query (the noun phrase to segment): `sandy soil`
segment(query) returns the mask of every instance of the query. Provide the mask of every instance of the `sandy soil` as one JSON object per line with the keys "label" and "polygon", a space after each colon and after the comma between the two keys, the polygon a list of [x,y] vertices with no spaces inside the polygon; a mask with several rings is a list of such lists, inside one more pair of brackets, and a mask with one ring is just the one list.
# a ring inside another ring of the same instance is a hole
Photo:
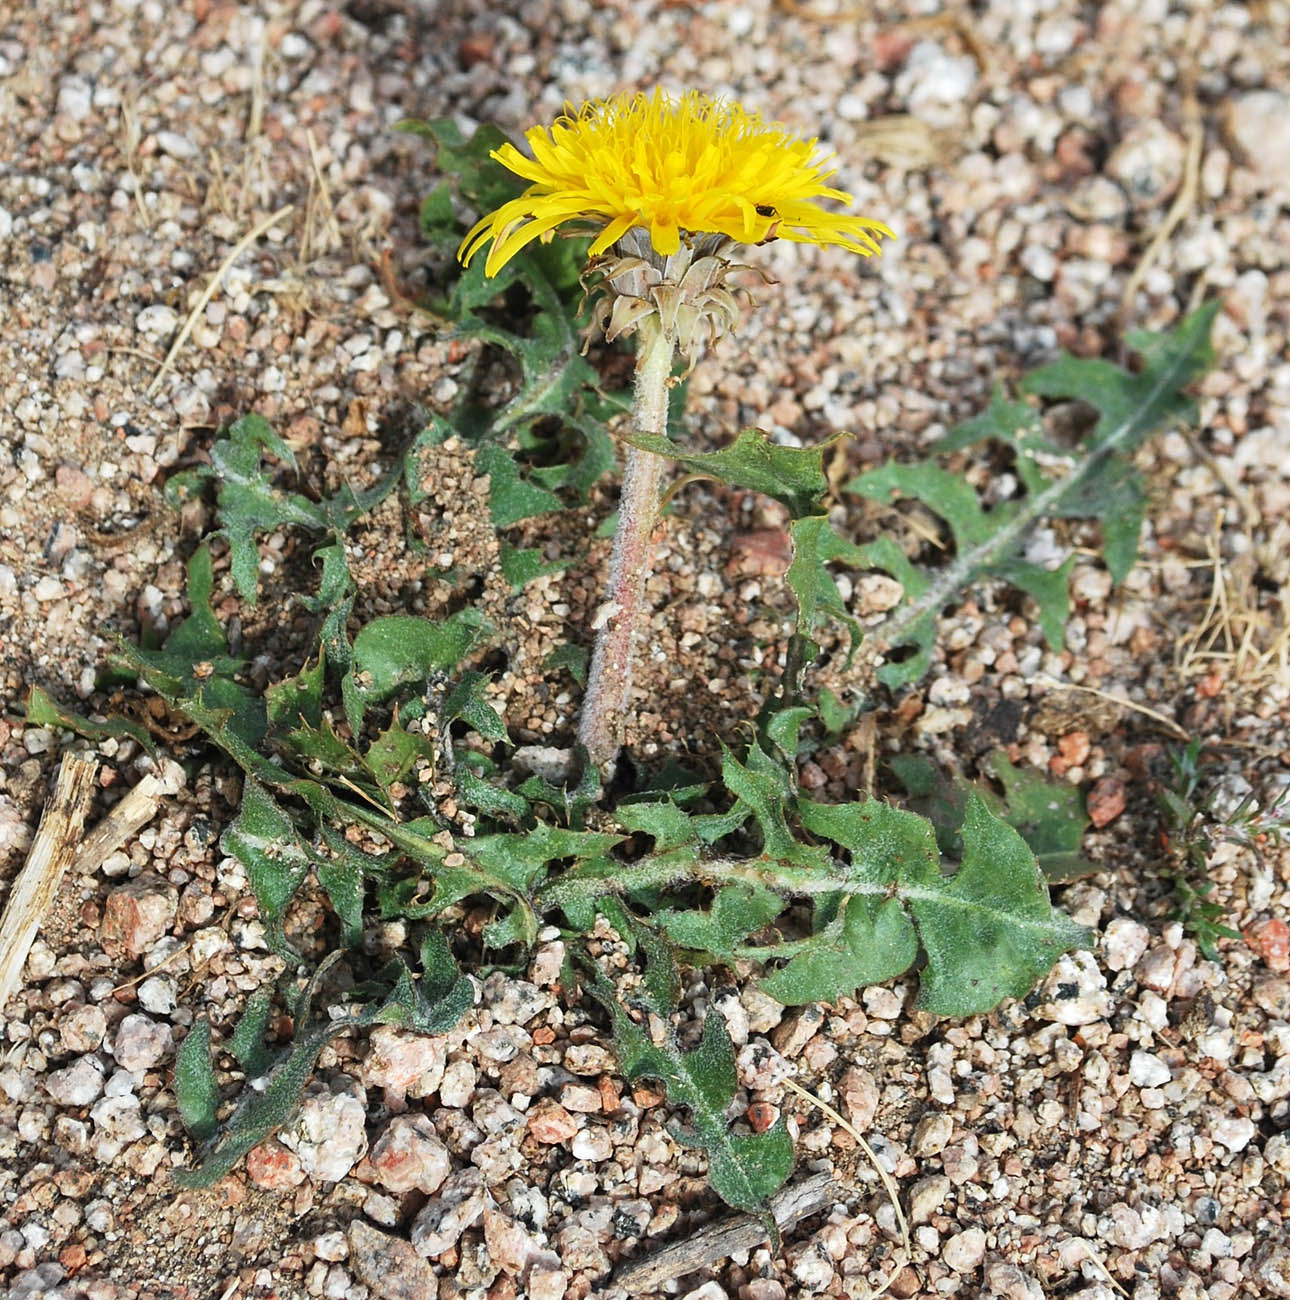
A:
{"label": "sandy soil", "polygon": [[[1166,328],[1201,299],[1221,296],[1215,371],[1201,385],[1201,421],[1153,440],[1137,459],[1153,490],[1141,562],[1117,592],[1079,529],[1040,540],[1079,553],[1067,651],[1050,653],[1016,593],[984,590],[944,618],[941,657],[928,681],[806,764],[803,783],[840,799],[871,779],[871,755],[919,749],[967,768],[995,747],[1126,806],[1086,841],[1100,874],[1062,891],[1062,906],[1100,934],[1097,952],[1070,955],[1030,999],[960,1025],[919,1015],[904,984],[788,1015],[718,971],[694,974],[686,1014],[719,1007],[741,1044],[742,1098],[788,1108],[799,1133],[800,1172],[836,1167],[838,1203],[794,1230],[778,1257],[762,1247],[667,1286],[696,1300],[830,1295],[971,1296],[1224,1300],[1290,1295],[1290,990],[1286,930],[1290,859],[1283,849],[1218,846],[1207,868],[1236,939],[1211,963],[1174,921],[1151,781],[1165,775],[1164,747],[1192,734],[1213,744],[1222,799],[1272,801],[1290,785],[1287,586],[1290,538],[1290,5],[1005,3],[946,8],[811,2],[442,4],[419,0],[279,3],[33,0],[0,16],[0,898],[22,863],[68,737],[23,724],[30,685],[85,709],[110,702],[97,674],[115,640],[162,632],[184,613],[183,564],[209,518],[162,503],[167,476],[201,459],[222,424],[255,409],[291,441],[314,488],[373,480],[412,433],[454,399],[466,357],[390,289],[416,296],[443,272],[417,235],[416,206],[433,181],[424,144],[390,129],[409,114],[522,128],[586,97],[653,83],[731,93],[835,148],[859,209],[890,221],[902,238],[878,265],[783,245],[756,253],[776,282],[692,380],[689,437],[707,448],[750,423],[808,442],[848,429],[837,474],[922,450],[1020,372],[1057,352],[1116,356],[1124,327]],[[721,1215],[696,1159],[673,1144],[657,1097],[624,1094],[585,1011],[562,1004],[550,942],[524,980],[491,977],[471,1018],[431,1052],[394,1035],[330,1047],[302,1118],[209,1193],[177,1193],[167,1171],[191,1160],[171,1092],[175,1045],[198,1013],[226,1033],[250,994],[282,971],[258,935],[245,880],[217,850],[237,789],[213,754],[162,769],[173,790],[160,816],[95,876],[65,879],[5,1015],[0,1070],[0,1274],[17,1297],[613,1296],[613,1270]],[[634,742],[642,754],[712,758],[758,705],[768,648],[783,634],[782,516],[767,502],[698,485],[684,492],[661,540]],[[590,533],[613,503],[607,481],[587,511],[527,525],[511,539],[574,562],[519,600],[495,697],[518,741],[567,743],[578,699],[568,680],[544,683],[541,662],[559,641],[584,638],[607,555]],[[495,544],[466,452],[412,525],[460,564],[486,567]],[[216,610],[273,661],[291,652],[292,538],[274,535],[262,547],[263,595],[254,616],[239,608],[223,565]],[[365,608],[436,610],[394,505],[366,526]],[[787,1062],[800,1084],[847,1113],[897,1182],[914,1231],[907,1261],[887,1196],[846,1132],[780,1083]],[[475,1213],[430,1253],[412,1248],[450,1168]],[[106,746],[97,815],[152,765],[130,746]],[[133,953],[113,927],[127,895],[161,910],[162,925]],[[859,540],[912,522],[847,500],[837,517]],[[213,274],[256,229],[167,366],[162,361]],[[397,1138],[413,1142],[419,1167],[406,1185],[388,1153]],[[843,693],[857,686],[834,666],[816,679]],[[420,1146],[404,1130],[417,1114],[434,1126]]]}

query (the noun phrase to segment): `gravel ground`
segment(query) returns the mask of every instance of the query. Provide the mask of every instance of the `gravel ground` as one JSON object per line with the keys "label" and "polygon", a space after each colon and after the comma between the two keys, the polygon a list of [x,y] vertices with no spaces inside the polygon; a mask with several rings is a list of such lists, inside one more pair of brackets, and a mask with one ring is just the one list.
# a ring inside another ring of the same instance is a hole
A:
{"label": "gravel ground", "polygon": [[[464,357],[391,293],[382,265],[413,295],[437,273],[416,232],[416,206],[430,183],[424,145],[388,129],[408,114],[522,128],[586,97],[653,83],[728,93],[829,143],[860,206],[902,236],[878,264],[785,244],[755,254],[777,282],[693,378],[690,432],[705,447],[750,422],[805,441],[851,429],[837,473],[922,449],[1017,373],[1064,348],[1113,355],[1125,324],[1164,329],[1200,299],[1220,295],[1219,366],[1203,383],[1200,426],[1159,437],[1138,458],[1153,493],[1141,563],[1118,592],[1091,555],[1078,566],[1068,651],[1047,653],[1022,601],[988,590],[947,618],[933,676],[803,768],[804,784],[842,798],[869,780],[869,754],[920,748],[967,765],[992,748],[1091,788],[1100,826],[1086,844],[1101,873],[1064,891],[1063,906],[1099,933],[1097,952],[1069,955],[1035,996],[964,1024],[930,1020],[901,985],[790,1014],[712,971],[688,988],[685,1014],[723,1013],[740,1048],[742,1100],[787,1108],[799,1135],[799,1169],[836,1168],[837,1205],[794,1231],[778,1258],[762,1248],[669,1286],[692,1300],[830,1295],[962,1296],[1221,1299],[1290,1296],[1290,991],[1288,854],[1222,846],[1209,862],[1216,897],[1242,935],[1208,962],[1172,920],[1148,784],[1177,728],[1218,743],[1225,799],[1272,798],[1290,782],[1286,599],[1290,533],[1290,6],[999,0],[941,14],[928,5],[852,6],[844,0],[483,4],[353,0],[350,4],[33,0],[0,16],[0,746],[0,892],[22,863],[66,738],[22,724],[28,686],[103,706],[94,675],[116,636],[161,631],[184,610],[181,567],[205,519],[161,504],[167,473],[200,456],[220,424],[253,408],[273,420],[316,482],[370,481],[427,414],[451,402]],[[696,1160],[669,1139],[659,1097],[625,1088],[587,1012],[562,998],[558,943],[548,938],[524,980],[491,975],[465,1024],[429,1044],[389,1029],[329,1047],[299,1118],[208,1193],[177,1193],[167,1171],[190,1160],[171,1091],[175,1046],[198,1013],[225,1035],[251,992],[277,978],[240,869],[216,850],[236,792],[219,762],[189,774],[163,763],[173,793],[160,817],[92,878],[66,879],[6,1014],[0,1061],[0,1273],[14,1297],[570,1297],[617,1294],[610,1271],[720,1214]],[[659,610],[635,737],[644,752],[710,755],[756,707],[767,648],[781,633],[784,519],[764,502],[694,486],[681,495],[651,586]],[[531,533],[574,567],[529,587],[496,701],[521,740],[567,743],[576,699],[541,685],[540,662],[594,606],[606,553],[572,514]],[[470,462],[446,455],[437,497],[417,524],[466,567],[490,562]],[[402,520],[381,517],[366,528],[368,606],[398,609],[421,561],[404,550]],[[787,1072],[863,1130],[899,1187],[913,1227],[913,1258],[901,1263],[893,1208],[848,1134],[782,1085]],[[183,317],[236,242],[277,213],[226,276],[153,396],[149,387]],[[289,588],[290,538],[264,547],[265,600],[243,636],[275,650],[274,597]],[[104,746],[103,808],[150,767],[145,755]],[[909,523],[849,499],[837,516],[859,537]],[[859,579],[849,596],[860,617],[880,607],[882,591]],[[1041,543],[1077,551],[1095,539],[1069,529]]]}

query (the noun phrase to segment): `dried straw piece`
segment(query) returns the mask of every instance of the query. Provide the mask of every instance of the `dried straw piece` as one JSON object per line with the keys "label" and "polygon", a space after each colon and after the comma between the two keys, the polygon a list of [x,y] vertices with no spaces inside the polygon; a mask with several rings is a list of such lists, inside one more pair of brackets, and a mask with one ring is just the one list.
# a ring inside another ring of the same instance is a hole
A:
{"label": "dried straw piece", "polygon": [[17,986],[29,951],[66,870],[77,857],[85,820],[94,796],[98,759],[70,752],[64,755],[52,794],[45,807],[32,847],[13,887],[0,924],[0,1013]]}

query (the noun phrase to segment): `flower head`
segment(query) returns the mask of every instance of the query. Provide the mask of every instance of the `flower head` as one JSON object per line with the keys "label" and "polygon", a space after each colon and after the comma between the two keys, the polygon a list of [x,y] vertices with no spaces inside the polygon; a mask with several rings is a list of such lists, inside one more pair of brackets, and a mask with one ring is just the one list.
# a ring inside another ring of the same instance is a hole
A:
{"label": "flower head", "polygon": [[571,221],[600,228],[588,255],[600,256],[635,226],[647,231],[654,251],[665,258],[679,251],[683,232],[717,234],[748,244],[774,238],[841,247],[866,257],[880,252],[878,236],[895,237],[880,221],[826,210],[818,200],[852,203],[851,195],[824,184],[838,169],[818,153],[817,141],[797,139],[789,130],[735,104],[691,92],[674,101],[659,91],[592,102],[559,118],[550,128],[534,127],[525,133],[532,159],[508,143],[492,153],[492,158],[531,183],[525,193],[480,220],[464,239],[458,256],[466,263],[491,239],[485,272],[491,276],[535,238],[550,239],[554,229]]}

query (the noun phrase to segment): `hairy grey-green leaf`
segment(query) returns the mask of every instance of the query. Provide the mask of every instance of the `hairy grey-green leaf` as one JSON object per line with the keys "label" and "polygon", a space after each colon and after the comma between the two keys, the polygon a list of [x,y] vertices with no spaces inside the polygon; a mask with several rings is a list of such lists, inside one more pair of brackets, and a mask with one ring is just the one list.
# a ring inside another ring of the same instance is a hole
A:
{"label": "hairy grey-green leaf", "polygon": [[[734,1052],[724,1020],[715,1012],[708,1012],[698,1046],[682,1050],[669,1023],[658,1045],[631,1017],[606,977],[594,970],[589,987],[610,1013],[615,1045],[623,1075],[630,1082],[649,1077],[662,1083],[672,1104],[688,1109],[689,1124],[670,1128],[680,1142],[703,1150],[709,1159],[709,1183],[730,1206],[750,1212],[764,1212],[768,1198],[784,1184],[793,1166],[792,1144],[781,1116],[766,1132],[748,1135],[732,1133],[728,1114],[734,1099],[737,1081]],[[659,962],[662,949],[655,947],[652,961]]]}
{"label": "hairy grey-green leaf", "polygon": [[207,1141],[216,1131],[219,1094],[210,1053],[211,1026],[205,1017],[195,1021],[177,1050],[174,1079],[175,1094],[182,1124],[197,1141]]}
{"label": "hairy grey-green leaf", "polygon": [[829,485],[822,466],[824,446],[801,448],[779,446],[764,430],[749,428],[740,432],[732,444],[711,453],[690,453],[667,437],[635,431],[624,434],[624,440],[636,447],[670,458],[694,474],[710,477],[731,486],[760,492],[784,504],[796,519],[817,512]]}
{"label": "hairy grey-green leaf", "polygon": [[863,549],[838,536],[825,514],[796,519],[789,528],[794,557],[784,578],[796,597],[798,607],[797,626],[799,635],[812,645],[817,628],[828,618],[836,619],[847,630],[849,644],[848,665],[861,638],[860,624],[848,612],[828,566],[839,561],[854,567],[867,563]]}
{"label": "hairy grey-green leaf", "polygon": [[242,864],[255,895],[270,946],[287,960],[295,960],[297,956],[287,944],[283,935],[283,922],[287,906],[309,870],[310,857],[290,817],[259,782],[249,776],[244,781],[241,807],[237,817],[221,837],[221,849]]}
{"label": "hairy grey-green leaf", "polygon": [[1073,560],[1053,571],[1025,560],[1026,536],[1044,519],[1096,517],[1102,521],[1106,561],[1114,579],[1121,581],[1135,560],[1146,498],[1129,460],[1148,435],[1165,425],[1192,420],[1195,408],[1184,391],[1213,361],[1209,336],[1218,302],[1202,307],[1167,334],[1130,333],[1128,342],[1145,364],[1134,372],[1103,361],[1064,357],[1028,376],[1021,385],[1027,394],[1086,402],[1098,416],[1091,434],[1076,446],[1063,450],[1045,436],[1036,411],[996,394],[985,414],[960,427],[940,446],[942,451],[959,450],[990,438],[1010,446],[1026,496],[986,509],[967,482],[931,461],[882,467],[853,479],[846,489],[875,500],[917,499],[944,519],[955,541],[953,558],[938,568],[920,571],[886,538],[866,548],[868,562],[891,573],[905,587],[902,603],[870,634],[878,647],[915,652],[905,661],[891,655],[878,676],[891,687],[916,681],[929,667],[938,614],[984,579],[1003,579],[1035,598],[1048,644],[1059,646],[1068,611],[1067,581]]}
{"label": "hairy grey-green leaf", "polygon": [[260,991],[251,997],[229,1040],[229,1048],[249,1080],[260,1078],[268,1069],[277,1055],[265,1045],[265,1035],[272,1008],[272,997],[268,992]]}
{"label": "hairy grey-green leaf", "polygon": [[540,548],[515,548],[503,542],[500,549],[499,560],[503,575],[508,584],[517,591],[540,577],[552,575],[569,567],[572,561],[567,559],[550,562],[546,561]]}
{"label": "hairy grey-green leaf", "polygon": [[453,670],[490,630],[479,611],[469,607],[438,621],[412,615],[387,615],[365,624],[353,641],[351,669],[341,684],[348,720],[355,735],[360,734],[368,706],[385,702],[403,687],[424,685],[431,677]]}
{"label": "hairy grey-green leaf", "polygon": [[534,483],[523,476],[512,452],[499,445],[488,445],[478,450],[475,463],[477,471],[489,476],[489,508],[494,525],[499,528],[507,527],[528,518],[561,509],[563,503],[555,493]]}

